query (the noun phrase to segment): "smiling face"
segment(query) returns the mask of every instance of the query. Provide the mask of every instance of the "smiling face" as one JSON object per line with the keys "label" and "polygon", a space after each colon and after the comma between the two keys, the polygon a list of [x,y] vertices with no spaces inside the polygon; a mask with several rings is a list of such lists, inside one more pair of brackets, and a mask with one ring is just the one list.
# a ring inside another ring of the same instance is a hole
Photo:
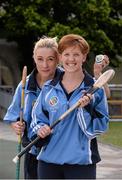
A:
{"label": "smiling face", "polygon": [[43,47],[38,47],[40,48],[37,48],[35,53],[34,56],[34,60],[36,64],[36,67],[41,78],[42,79],[46,80],[51,79],[52,79],[55,73],[56,67],[58,62],[58,58],[56,52],[55,53],[54,49],[45,47],[41,48]]}
{"label": "smiling face", "polygon": [[82,70],[82,65],[85,61],[86,59],[86,55],[82,53],[80,47],[77,45],[73,46],[71,46],[66,48],[60,55],[60,61],[62,64],[65,70],[65,71],[70,72],[77,72]]}

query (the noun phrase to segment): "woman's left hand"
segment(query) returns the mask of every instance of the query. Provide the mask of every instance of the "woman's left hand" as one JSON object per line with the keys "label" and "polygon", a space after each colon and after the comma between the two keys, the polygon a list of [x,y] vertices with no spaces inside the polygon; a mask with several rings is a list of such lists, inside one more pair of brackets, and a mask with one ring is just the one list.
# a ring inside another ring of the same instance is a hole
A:
{"label": "woman's left hand", "polygon": [[103,69],[109,65],[109,57],[106,55],[104,55],[104,58],[101,63],[96,63],[95,61],[93,68],[94,73],[94,77],[97,79],[102,73],[103,70],[105,70]]}

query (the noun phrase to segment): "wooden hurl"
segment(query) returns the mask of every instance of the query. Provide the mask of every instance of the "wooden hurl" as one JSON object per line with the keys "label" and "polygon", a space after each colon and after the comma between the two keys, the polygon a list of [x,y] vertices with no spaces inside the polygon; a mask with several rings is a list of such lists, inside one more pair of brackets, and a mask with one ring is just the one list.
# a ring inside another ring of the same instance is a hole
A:
{"label": "wooden hurl", "polygon": [[[24,102],[25,87],[26,82],[27,72],[27,68],[28,67],[24,66],[22,74],[22,87],[21,96],[21,100],[20,115],[20,122],[23,123],[23,116]],[[18,180],[20,176],[20,158],[18,158],[16,162],[17,163],[16,166],[16,179]],[[17,150],[19,154],[21,151],[21,146],[22,140],[21,135],[18,135],[18,145]]]}
{"label": "wooden hurl", "polygon": [[[90,93],[88,94],[93,94],[95,92],[100,88],[110,81],[113,77],[115,75],[115,71],[112,69],[108,69],[110,70],[105,71],[95,82],[93,85],[85,94]],[[41,143],[42,145],[43,146],[45,142],[44,143],[44,139],[43,139],[39,136],[38,136],[29,144],[19,153],[14,157],[13,162],[16,163],[17,163],[18,159],[20,159],[25,153],[25,152],[29,151],[31,147],[37,143],[39,141],[43,143]],[[53,124],[49,127],[52,129],[61,121],[71,112],[75,109],[79,107],[80,105],[80,101],[77,102],[63,114],[58,118],[60,119],[55,120]]]}

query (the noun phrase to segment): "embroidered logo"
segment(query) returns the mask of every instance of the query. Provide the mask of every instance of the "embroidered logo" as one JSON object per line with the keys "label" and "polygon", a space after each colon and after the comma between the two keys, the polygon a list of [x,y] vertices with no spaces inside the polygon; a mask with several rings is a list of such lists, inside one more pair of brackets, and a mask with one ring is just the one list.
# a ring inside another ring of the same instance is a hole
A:
{"label": "embroidered logo", "polygon": [[49,100],[49,104],[52,106],[55,106],[58,102],[58,98],[55,96],[53,97]]}

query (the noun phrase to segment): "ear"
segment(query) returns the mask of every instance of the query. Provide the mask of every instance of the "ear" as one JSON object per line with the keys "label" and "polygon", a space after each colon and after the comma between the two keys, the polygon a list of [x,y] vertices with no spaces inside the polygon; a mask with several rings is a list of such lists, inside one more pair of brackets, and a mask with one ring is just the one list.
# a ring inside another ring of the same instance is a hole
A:
{"label": "ear", "polygon": [[35,55],[33,53],[33,60],[36,65]]}
{"label": "ear", "polygon": [[86,60],[87,54],[84,54],[83,59],[83,64]]}
{"label": "ear", "polygon": [[59,54],[59,63],[62,64],[62,56],[63,55]]}

